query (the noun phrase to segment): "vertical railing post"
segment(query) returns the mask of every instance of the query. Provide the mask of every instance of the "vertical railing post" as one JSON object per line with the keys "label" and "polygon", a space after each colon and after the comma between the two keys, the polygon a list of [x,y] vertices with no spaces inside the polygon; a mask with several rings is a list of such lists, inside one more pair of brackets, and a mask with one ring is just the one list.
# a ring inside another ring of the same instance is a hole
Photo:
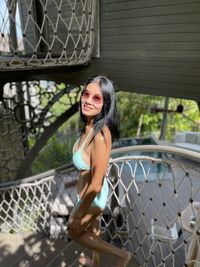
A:
{"label": "vertical railing post", "polygon": [[16,8],[17,4],[16,0],[12,1],[13,0],[8,0],[8,7],[9,15],[10,31],[10,43],[9,41],[10,47],[10,51],[14,56],[17,51],[18,46],[17,41],[16,24]]}
{"label": "vertical railing post", "polygon": [[200,210],[199,208],[198,213],[196,219],[195,227],[190,243],[189,248],[187,254],[187,259],[188,267],[196,267],[200,266],[198,265],[200,261]]}

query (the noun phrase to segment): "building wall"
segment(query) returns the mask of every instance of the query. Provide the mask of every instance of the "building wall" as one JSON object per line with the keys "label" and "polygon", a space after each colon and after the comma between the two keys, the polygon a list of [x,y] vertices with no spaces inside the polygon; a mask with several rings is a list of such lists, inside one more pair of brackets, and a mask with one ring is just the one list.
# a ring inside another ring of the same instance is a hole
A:
{"label": "building wall", "polygon": [[104,73],[110,76],[116,83],[119,89],[142,93],[158,95],[166,95],[174,97],[186,98],[200,100],[200,1],[176,0],[137,0],[133,1],[121,0],[110,0],[112,1],[101,0],[100,11],[100,28],[101,53],[100,58],[95,60],[90,66],[86,73]]}
{"label": "building wall", "polygon": [[[200,0],[128,0],[99,0],[100,8],[100,57],[91,59],[91,62],[86,66],[76,68],[66,67],[62,69],[35,71],[29,71],[26,76],[27,79],[48,79],[70,83],[77,84],[83,83],[90,75],[101,73],[107,75],[114,80],[119,90],[123,90],[140,93],[192,99],[200,101],[200,4]],[[17,79],[25,76],[18,72]],[[4,79],[12,77],[4,73]]]}

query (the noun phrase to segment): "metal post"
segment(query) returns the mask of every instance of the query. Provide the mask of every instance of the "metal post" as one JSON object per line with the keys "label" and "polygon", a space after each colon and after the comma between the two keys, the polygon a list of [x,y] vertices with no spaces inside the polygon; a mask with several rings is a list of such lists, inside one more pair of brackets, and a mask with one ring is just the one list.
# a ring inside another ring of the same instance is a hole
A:
{"label": "metal post", "polygon": [[160,137],[159,139],[161,140],[165,140],[166,135],[167,123],[167,116],[169,101],[169,97],[165,97],[164,107],[163,116],[161,128]]}
{"label": "metal post", "polygon": [[16,0],[14,1],[9,0],[8,3],[8,10],[12,10],[12,12],[13,13],[9,14],[10,32],[10,50],[14,56],[17,51],[18,46],[17,41],[16,24],[16,7],[17,3]]}

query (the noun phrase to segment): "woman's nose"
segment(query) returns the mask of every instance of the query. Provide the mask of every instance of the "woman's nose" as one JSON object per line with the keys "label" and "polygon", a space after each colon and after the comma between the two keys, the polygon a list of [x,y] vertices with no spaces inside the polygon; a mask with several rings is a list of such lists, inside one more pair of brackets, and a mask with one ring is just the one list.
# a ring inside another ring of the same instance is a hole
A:
{"label": "woman's nose", "polygon": [[92,102],[92,96],[90,96],[86,99],[86,103],[92,104],[93,100]]}

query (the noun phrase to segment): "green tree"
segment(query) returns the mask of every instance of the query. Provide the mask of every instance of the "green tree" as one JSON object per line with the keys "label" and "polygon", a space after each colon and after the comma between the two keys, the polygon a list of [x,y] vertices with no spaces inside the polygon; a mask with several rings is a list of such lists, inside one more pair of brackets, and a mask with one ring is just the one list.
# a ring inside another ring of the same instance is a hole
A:
{"label": "green tree", "polygon": [[167,134],[167,140],[171,140],[176,133],[176,132],[185,131],[196,131],[196,132],[200,130],[200,113],[198,109],[198,106],[196,102],[191,100],[175,99],[170,99],[169,107],[169,111],[176,111],[178,105],[182,105],[183,107],[183,111],[182,113],[174,112],[170,112],[168,113]]}
{"label": "green tree", "polygon": [[[147,136],[153,133],[159,138],[161,126],[162,120],[162,112],[151,112],[157,108],[162,109],[164,105],[164,97],[153,96],[133,93],[127,92],[117,92],[117,104],[120,117],[121,127],[121,137],[135,137],[138,131],[138,128],[141,122],[141,136]],[[167,140],[171,140],[177,131],[200,131],[200,115],[196,101],[189,100],[177,99],[169,98],[169,110],[167,118],[167,129],[166,136]],[[183,112],[181,113],[176,112],[177,108],[180,103],[183,107]]]}
{"label": "green tree", "polygon": [[117,95],[117,101],[118,111],[120,116],[121,128],[121,137],[135,137],[138,129],[140,120],[142,119],[141,135],[146,136],[155,131],[159,131],[162,117],[161,113],[156,116],[152,115],[150,111],[151,107],[159,103],[161,106],[164,98],[160,97],[154,97],[146,95],[124,92],[119,92]]}

